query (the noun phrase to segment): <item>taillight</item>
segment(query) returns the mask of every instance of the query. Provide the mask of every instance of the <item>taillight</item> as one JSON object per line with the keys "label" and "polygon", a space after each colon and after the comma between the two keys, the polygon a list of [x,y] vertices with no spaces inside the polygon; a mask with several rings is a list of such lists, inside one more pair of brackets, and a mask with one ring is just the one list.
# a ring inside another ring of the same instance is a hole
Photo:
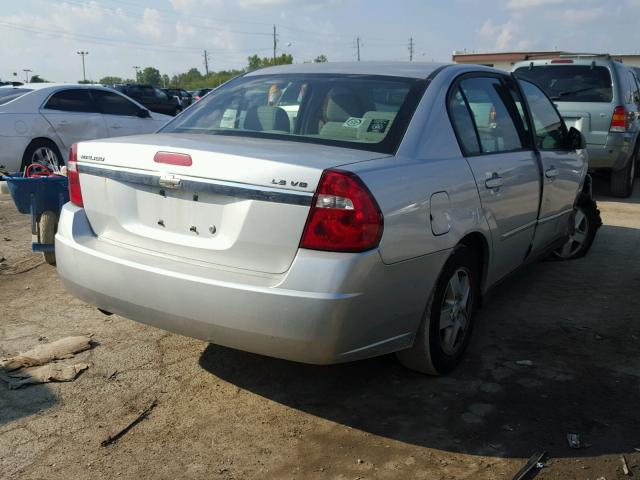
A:
{"label": "taillight", "polygon": [[378,246],[383,232],[383,216],[376,201],[371,193],[358,176],[352,173],[339,170],[325,170],[322,175],[317,189],[315,193],[300,244],[300,248],[345,252],[359,252],[369,250]]}
{"label": "taillight", "polygon": [[624,106],[617,106],[614,110],[611,121],[610,127],[610,131],[615,132],[626,132],[628,128],[628,118],[627,113]]}
{"label": "taillight", "polygon": [[69,158],[67,164],[67,173],[70,202],[80,207],[83,207],[83,201],[79,178],[79,174],[77,164],[77,144],[73,144],[70,149]]}
{"label": "taillight", "polygon": [[181,166],[192,166],[192,160],[191,156],[187,154],[171,152],[159,151],[154,156],[154,163],[160,163]]}
{"label": "taillight", "polygon": [[489,111],[488,123],[490,128],[496,128],[497,126],[497,112],[495,108],[496,107],[492,105]]}

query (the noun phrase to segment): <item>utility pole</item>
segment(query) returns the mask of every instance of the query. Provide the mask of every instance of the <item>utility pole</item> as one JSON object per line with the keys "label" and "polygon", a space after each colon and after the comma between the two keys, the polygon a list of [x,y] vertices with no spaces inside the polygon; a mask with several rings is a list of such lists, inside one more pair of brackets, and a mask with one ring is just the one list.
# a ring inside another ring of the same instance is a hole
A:
{"label": "utility pole", "polygon": [[85,56],[89,54],[89,52],[87,51],[77,51],[77,54],[81,55],[82,59],[83,75],[83,80],[86,84],[85,62]]}
{"label": "utility pole", "polygon": [[135,70],[135,79],[137,83],[139,80],[139,69],[142,67],[136,66],[131,67]]}
{"label": "utility pole", "polygon": [[410,37],[409,42],[408,51],[409,49],[409,61],[411,62],[413,61],[414,47],[415,45],[412,37]]}
{"label": "utility pole", "polygon": [[277,61],[276,56],[277,44],[277,40],[276,25],[274,25],[273,28],[273,64],[276,65]]}
{"label": "utility pole", "polygon": [[23,69],[23,70],[25,73],[25,83],[29,83],[29,73],[33,72],[32,71],[31,69]]}
{"label": "utility pole", "polygon": [[209,55],[205,48],[203,56],[206,75],[207,77],[209,74],[209,66],[208,68]]}
{"label": "utility pole", "polygon": [[356,40],[357,56],[357,61],[359,62],[361,61],[360,54],[360,39],[358,36]]}

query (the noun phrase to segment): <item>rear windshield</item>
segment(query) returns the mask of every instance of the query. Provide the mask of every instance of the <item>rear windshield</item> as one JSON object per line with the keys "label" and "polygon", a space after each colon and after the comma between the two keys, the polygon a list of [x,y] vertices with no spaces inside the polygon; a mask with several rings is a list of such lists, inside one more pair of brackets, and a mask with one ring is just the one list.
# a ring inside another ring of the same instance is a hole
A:
{"label": "rear windshield", "polygon": [[609,70],[605,67],[585,65],[541,65],[543,66],[523,67],[519,68],[515,71],[517,76],[536,84],[554,101],[571,102],[611,102],[613,98],[612,82]]}
{"label": "rear windshield", "polygon": [[0,88],[0,105],[5,104],[22,96],[27,93],[32,91],[31,89],[9,88]]}
{"label": "rear windshield", "polygon": [[189,133],[259,137],[325,144],[388,153],[394,153],[399,143],[426,85],[426,81],[392,77],[326,74],[316,75],[291,74],[287,75],[268,75],[240,77],[215,90],[164,127],[162,133]]}

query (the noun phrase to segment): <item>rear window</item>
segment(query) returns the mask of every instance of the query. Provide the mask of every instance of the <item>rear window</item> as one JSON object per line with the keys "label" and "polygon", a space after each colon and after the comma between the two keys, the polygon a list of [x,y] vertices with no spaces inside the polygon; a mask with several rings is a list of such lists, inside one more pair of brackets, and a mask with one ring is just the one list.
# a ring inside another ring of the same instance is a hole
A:
{"label": "rear window", "polygon": [[31,89],[9,88],[0,88],[0,105],[5,104],[22,96],[27,93],[32,91]]}
{"label": "rear window", "polygon": [[612,82],[609,70],[603,66],[577,65],[540,65],[542,66],[522,67],[515,70],[516,75],[537,85],[554,101],[571,102],[611,102],[613,98]]}
{"label": "rear window", "polygon": [[162,133],[191,133],[259,137],[325,144],[388,153],[394,153],[399,143],[426,85],[426,81],[382,76],[324,74],[309,75],[292,74],[288,75],[268,75],[240,77],[217,89],[162,129]]}

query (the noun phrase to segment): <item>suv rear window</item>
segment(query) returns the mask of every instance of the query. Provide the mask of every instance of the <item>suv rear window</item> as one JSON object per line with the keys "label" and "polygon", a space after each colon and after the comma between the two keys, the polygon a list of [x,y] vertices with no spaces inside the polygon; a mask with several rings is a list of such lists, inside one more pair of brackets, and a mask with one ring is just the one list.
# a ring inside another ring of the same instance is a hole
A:
{"label": "suv rear window", "polygon": [[5,104],[22,96],[27,93],[33,91],[30,89],[8,88],[0,88],[0,105]]}
{"label": "suv rear window", "polygon": [[191,133],[256,137],[324,144],[387,153],[394,153],[426,86],[426,81],[393,77],[356,75],[324,74],[291,74],[240,77],[218,88],[162,129],[162,133]]}
{"label": "suv rear window", "polygon": [[519,67],[515,72],[517,76],[538,85],[553,101],[572,102],[611,102],[613,98],[612,82],[610,72],[606,67],[585,65],[541,65],[530,67]]}

